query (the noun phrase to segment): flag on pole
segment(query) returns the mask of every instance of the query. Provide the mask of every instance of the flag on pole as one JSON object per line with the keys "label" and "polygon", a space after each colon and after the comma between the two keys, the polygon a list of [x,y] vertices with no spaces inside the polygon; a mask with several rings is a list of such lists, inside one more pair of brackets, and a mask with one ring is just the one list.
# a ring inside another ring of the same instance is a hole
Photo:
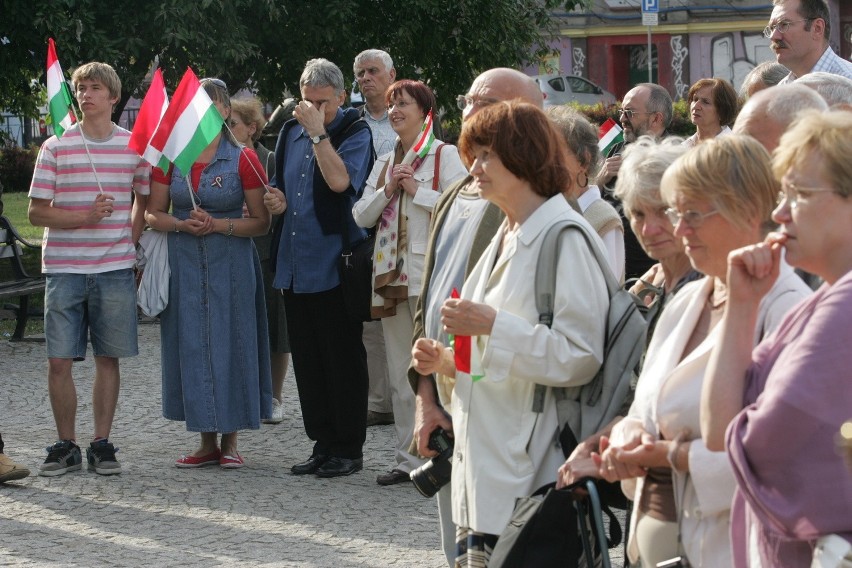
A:
{"label": "flag on pole", "polygon": [[164,171],[168,169],[169,161],[162,156],[162,152],[151,145],[152,140],[169,105],[168,97],[160,69],[158,68],[154,73],[151,84],[144,98],[141,106],[129,140],[128,147],[134,151],[153,166],[158,167]]}
{"label": "flag on pole", "polygon": [[189,67],[180,82],[155,134],[150,143],[153,148],[159,151],[184,174],[188,174],[192,165],[201,153],[221,131],[223,118],[195,75]]}
{"label": "flag on pole", "polygon": [[58,60],[53,38],[49,38],[48,42],[47,65],[46,77],[47,81],[47,90],[49,110],[51,117],[55,134],[58,138],[77,121],[72,104],[72,96]]}
{"label": "flag on pole", "polygon": [[[418,159],[422,161],[428,153],[435,139],[433,131],[433,116],[431,108],[421,128],[421,131],[416,141],[403,158],[402,163],[407,165],[412,164]],[[416,170],[416,165],[413,166]]]}
{"label": "flag on pole", "polygon": [[[473,383],[483,378],[484,374],[481,367],[481,359],[477,345],[476,337],[455,335],[450,334],[449,337],[450,346],[453,348],[456,371],[470,374]],[[451,298],[460,298],[457,288],[454,287],[451,293]]]}
{"label": "flag on pole", "polygon": [[617,144],[624,142],[623,131],[622,127],[617,122],[611,118],[610,118],[601,125],[599,132],[599,148],[604,156],[607,156],[612,148]]}

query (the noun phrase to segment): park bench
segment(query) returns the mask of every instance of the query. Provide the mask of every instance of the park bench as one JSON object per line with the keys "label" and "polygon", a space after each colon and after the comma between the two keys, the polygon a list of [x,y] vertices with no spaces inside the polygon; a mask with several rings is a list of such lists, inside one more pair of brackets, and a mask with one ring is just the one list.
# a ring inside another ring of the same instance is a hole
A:
{"label": "park bench", "polygon": [[[24,247],[40,251],[40,246],[28,242],[15,230],[9,219],[4,216],[0,216],[0,261],[7,261],[6,268],[0,271],[0,312],[9,312],[16,317],[16,326],[10,341],[23,341],[29,314],[29,295],[44,293],[45,288],[45,278],[32,276],[26,271],[23,261]],[[6,304],[5,299],[19,298],[18,305]]]}

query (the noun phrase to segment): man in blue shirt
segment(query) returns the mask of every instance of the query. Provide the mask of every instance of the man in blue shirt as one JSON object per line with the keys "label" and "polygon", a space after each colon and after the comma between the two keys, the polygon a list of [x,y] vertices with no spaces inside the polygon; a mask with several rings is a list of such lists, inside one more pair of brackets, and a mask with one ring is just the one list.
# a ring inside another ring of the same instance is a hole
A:
{"label": "man in blue shirt", "polygon": [[355,109],[341,109],[345,96],[343,74],[335,64],[325,59],[313,59],[307,62],[300,79],[301,102],[295,108],[292,120],[285,124],[279,136],[276,151],[275,189],[264,197],[270,212],[282,215],[274,272],[274,287],[283,291],[292,356],[305,429],[315,446],[309,459],[290,468],[294,475],[315,474],[320,477],[335,477],[354,473],[362,469],[362,449],[366,436],[366,415],[368,380],[365,351],[361,341],[362,323],[348,319],[336,264],[342,251],[342,231],[346,231],[352,244],[366,238],[366,233],[355,225],[351,212],[362,191],[373,162],[371,133]]}

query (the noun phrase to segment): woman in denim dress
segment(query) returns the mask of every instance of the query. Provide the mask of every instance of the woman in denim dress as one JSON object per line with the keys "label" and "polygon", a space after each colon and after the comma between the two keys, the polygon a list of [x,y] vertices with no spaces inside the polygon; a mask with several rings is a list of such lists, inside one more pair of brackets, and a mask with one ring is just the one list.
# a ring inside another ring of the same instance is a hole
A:
{"label": "woman in denim dress", "polygon": [[[271,376],[263,284],[257,252],[251,238],[267,233],[270,216],[263,205],[264,171],[254,151],[236,144],[223,126],[223,132],[202,152],[188,176],[174,167],[164,175],[155,170],[147,218],[150,227],[168,232],[170,278],[168,307],[161,314],[161,338],[163,414],[168,419],[185,421],[188,430],[202,433],[199,450],[176,460],[176,467],[193,468],[218,464],[224,468],[240,468],[244,461],[237,451],[237,430],[259,428],[261,419],[271,415]],[[204,79],[201,84],[227,122],[230,114],[230,100],[224,83],[217,79]],[[243,217],[244,201],[249,214]]]}

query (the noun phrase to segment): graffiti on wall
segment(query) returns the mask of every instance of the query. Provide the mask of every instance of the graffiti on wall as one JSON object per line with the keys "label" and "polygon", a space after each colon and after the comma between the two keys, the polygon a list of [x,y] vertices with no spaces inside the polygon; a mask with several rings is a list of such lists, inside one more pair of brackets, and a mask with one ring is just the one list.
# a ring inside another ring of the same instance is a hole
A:
{"label": "graffiti on wall", "polygon": [[684,64],[687,60],[689,49],[682,44],[684,36],[678,35],[670,37],[670,44],[672,51],[672,70],[673,82],[676,99],[681,99],[685,97],[690,85],[684,81],[683,72]]}
{"label": "graffiti on wall", "polygon": [[[711,43],[711,52],[712,76],[728,80],[734,85],[735,89],[739,89],[748,73],[757,65],[765,61],[770,61],[775,59],[774,55],[770,49],[767,41],[761,33],[738,32],[734,34],[729,33],[713,36]],[[737,41],[741,42],[741,50],[737,49]]]}
{"label": "graffiti on wall", "polygon": [[579,76],[585,76],[585,69],[586,55],[584,51],[581,47],[573,47],[572,52],[572,74]]}

